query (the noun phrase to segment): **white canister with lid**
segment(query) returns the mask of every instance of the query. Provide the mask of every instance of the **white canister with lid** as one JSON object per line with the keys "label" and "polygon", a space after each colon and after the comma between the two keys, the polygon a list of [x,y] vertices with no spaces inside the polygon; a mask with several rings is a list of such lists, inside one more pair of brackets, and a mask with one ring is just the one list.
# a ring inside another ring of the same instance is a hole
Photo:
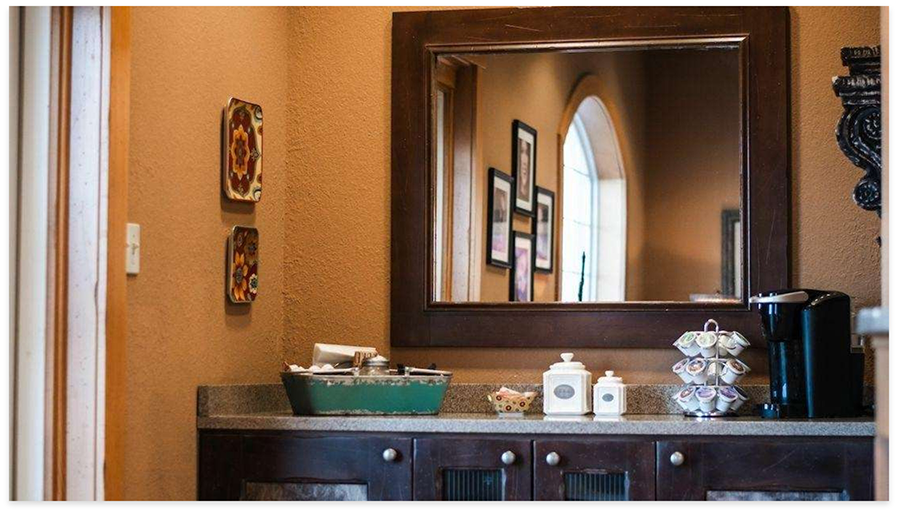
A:
{"label": "white canister with lid", "polygon": [[561,353],[562,361],[552,364],[549,370],[543,373],[544,413],[548,415],[584,415],[589,413],[592,407],[590,389],[592,375],[581,362],[572,361],[574,353]]}
{"label": "white canister with lid", "polygon": [[618,376],[614,376],[614,372],[610,370],[605,372],[605,376],[598,379],[593,389],[593,395],[594,411],[596,415],[620,416],[626,413],[627,407],[626,387],[623,383],[622,378]]}

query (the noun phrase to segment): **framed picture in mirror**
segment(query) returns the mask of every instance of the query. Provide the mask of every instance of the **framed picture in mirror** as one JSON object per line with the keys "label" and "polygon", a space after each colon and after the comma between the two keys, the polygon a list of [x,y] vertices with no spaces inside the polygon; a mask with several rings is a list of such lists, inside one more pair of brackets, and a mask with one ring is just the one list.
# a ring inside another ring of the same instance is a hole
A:
{"label": "framed picture in mirror", "polygon": [[554,239],[554,215],[555,193],[541,187],[536,187],[536,216],[533,221],[536,249],[534,253],[534,272],[553,273]]}
{"label": "framed picture in mirror", "polygon": [[525,123],[519,120],[514,120],[512,124],[512,170],[515,183],[515,203],[514,208],[515,212],[531,217],[535,215],[536,187],[536,165],[537,131]]}
{"label": "framed picture in mirror", "polygon": [[510,301],[515,302],[533,302],[533,269],[532,265],[534,258],[533,254],[535,242],[535,236],[524,232],[514,231],[513,257],[512,274],[510,282]]}
{"label": "framed picture in mirror", "polygon": [[513,190],[513,180],[511,176],[495,168],[489,168],[488,203],[489,218],[487,224],[487,239],[489,243],[489,250],[487,254],[487,264],[507,268],[511,267],[512,206]]}

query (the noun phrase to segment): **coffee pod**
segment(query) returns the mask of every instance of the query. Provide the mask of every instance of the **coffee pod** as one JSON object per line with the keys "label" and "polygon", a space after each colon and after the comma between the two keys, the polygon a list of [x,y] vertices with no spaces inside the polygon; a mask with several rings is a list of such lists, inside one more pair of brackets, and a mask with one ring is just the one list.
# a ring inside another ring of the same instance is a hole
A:
{"label": "coffee pod", "polygon": [[671,367],[673,372],[682,379],[684,383],[691,383],[693,378],[687,371],[687,366],[689,362],[689,358],[684,358]]}
{"label": "coffee pod", "polygon": [[695,411],[699,406],[699,402],[695,395],[695,387],[686,387],[679,392],[676,397],[677,402],[685,411],[690,412]]}
{"label": "coffee pod", "polygon": [[735,359],[730,359],[726,361],[726,365],[721,376],[726,383],[731,385],[739,381],[750,369],[740,361]]}
{"label": "coffee pod", "polygon": [[730,410],[735,412],[748,400],[748,396],[742,388],[735,385],[733,388],[736,394],[736,398],[730,406]]}
{"label": "coffee pod", "polygon": [[730,333],[730,337],[743,349],[748,348],[750,345],[749,341],[739,332],[734,331]]}
{"label": "coffee pod", "polygon": [[717,350],[716,346],[718,337],[716,333],[712,332],[703,332],[697,336],[696,343],[700,349],[701,355],[706,358],[715,357],[717,354]]}
{"label": "coffee pod", "polygon": [[702,349],[696,344],[697,332],[685,332],[672,344],[679,349],[684,354],[688,357],[697,356]]}
{"label": "coffee pod", "polygon": [[701,358],[690,361],[687,365],[687,372],[691,377],[694,384],[704,384],[707,377],[707,362]]}
{"label": "coffee pod", "polygon": [[735,402],[738,398],[738,395],[733,386],[726,386],[718,388],[717,400],[715,408],[720,412],[726,412],[730,410]]}
{"label": "coffee pod", "polygon": [[736,342],[731,335],[732,334],[726,333],[728,334],[721,334],[718,342],[719,346],[723,349],[722,353],[728,353],[733,356],[736,356],[743,351],[743,347]]}
{"label": "coffee pod", "polygon": [[699,402],[699,406],[702,412],[708,413],[714,410],[716,406],[715,400],[717,396],[717,391],[712,387],[704,386],[698,388],[695,392],[695,396]]}

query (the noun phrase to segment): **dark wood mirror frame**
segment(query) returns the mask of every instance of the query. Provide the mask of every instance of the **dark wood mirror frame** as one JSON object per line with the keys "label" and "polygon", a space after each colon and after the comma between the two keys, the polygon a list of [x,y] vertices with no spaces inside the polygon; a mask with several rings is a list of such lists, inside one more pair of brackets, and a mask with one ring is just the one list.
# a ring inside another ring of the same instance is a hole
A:
{"label": "dark wood mirror frame", "polygon": [[[787,8],[727,8],[561,7],[557,8],[493,9],[394,13],[392,31],[392,150],[391,345],[398,346],[539,347],[666,347],[683,331],[700,329],[707,318],[715,318],[723,329],[741,331],[757,346],[763,346],[759,317],[749,309],[746,298],[758,292],[788,287],[790,274],[789,21]],[[560,48],[667,45],[718,40],[738,41],[743,61],[743,154],[742,199],[745,276],[742,303],[712,304],[653,302],[605,303],[446,303],[433,301],[431,274],[432,248],[430,100],[432,64],[438,54],[452,52],[549,50]]]}

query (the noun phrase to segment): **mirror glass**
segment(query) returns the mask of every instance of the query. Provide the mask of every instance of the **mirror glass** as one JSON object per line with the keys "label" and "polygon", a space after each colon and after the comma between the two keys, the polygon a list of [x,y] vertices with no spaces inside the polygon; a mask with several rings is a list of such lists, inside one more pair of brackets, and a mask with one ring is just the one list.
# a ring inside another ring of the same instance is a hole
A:
{"label": "mirror glass", "polygon": [[668,48],[639,47],[513,52],[438,54],[434,60],[431,124],[433,174],[431,182],[433,251],[432,274],[433,300],[445,302],[649,302],[741,302],[743,275],[743,234],[741,215],[743,152],[743,113],[740,49],[722,44]]}

